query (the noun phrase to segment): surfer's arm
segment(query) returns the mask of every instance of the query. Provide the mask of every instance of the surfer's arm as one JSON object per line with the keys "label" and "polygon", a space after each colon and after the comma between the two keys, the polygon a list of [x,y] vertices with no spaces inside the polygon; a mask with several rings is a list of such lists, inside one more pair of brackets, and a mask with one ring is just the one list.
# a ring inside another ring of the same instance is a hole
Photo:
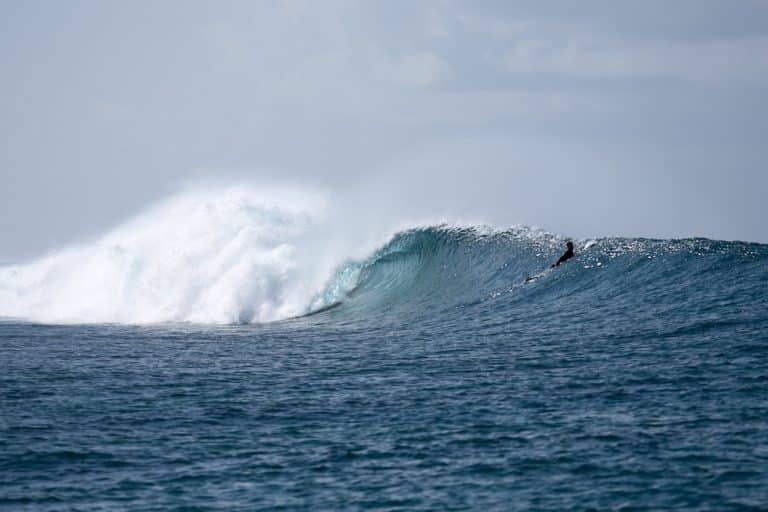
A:
{"label": "surfer's arm", "polygon": [[566,261],[572,257],[574,255],[569,255],[568,253],[564,253],[555,263],[552,264],[550,268],[553,268],[560,265],[561,263]]}

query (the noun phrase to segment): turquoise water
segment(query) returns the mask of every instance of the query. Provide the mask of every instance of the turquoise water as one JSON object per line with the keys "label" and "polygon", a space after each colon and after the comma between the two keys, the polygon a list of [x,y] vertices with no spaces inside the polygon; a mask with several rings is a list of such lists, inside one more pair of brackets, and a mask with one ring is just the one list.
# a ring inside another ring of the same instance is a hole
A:
{"label": "turquoise water", "polygon": [[48,325],[8,320],[0,322],[0,508],[11,510],[624,510],[765,510],[768,505],[768,245],[700,240],[606,239],[576,242],[577,257],[528,285],[524,278],[545,268],[560,254],[559,243],[515,230],[500,232],[436,227],[403,232],[366,259],[346,263],[312,305],[316,314],[267,324],[243,325],[166,324],[142,326],[112,324]]}

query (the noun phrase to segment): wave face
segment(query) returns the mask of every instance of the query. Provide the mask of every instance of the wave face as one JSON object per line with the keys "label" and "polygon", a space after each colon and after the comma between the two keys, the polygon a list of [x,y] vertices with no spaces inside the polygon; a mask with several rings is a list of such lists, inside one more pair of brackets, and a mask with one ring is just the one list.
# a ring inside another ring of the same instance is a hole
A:
{"label": "wave face", "polygon": [[652,331],[662,320],[670,330],[690,323],[766,321],[768,313],[768,245],[700,239],[664,240],[613,238],[575,241],[577,257],[552,270],[547,268],[564,250],[565,238],[524,228],[503,231],[480,228],[457,228],[438,226],[403,231],[365,260],[343,265],[311,307],[324,310],[337,303],[327,314],[337,317],[392,317],[415,322],[430,322],[471,331],[496,326],[545,325],[567,330],[589,320],[595,326],[605,321],[607,330],[646,328]]}
{"label": "wave face", "polygon": [[[431,226],[402,230],[368,256],[341,264],[353,245],[340,243],[342,226],[328,221],[324,199],[307,193],[234,187],[211,191],[186,192],[168,200],[92,242],[58,251],[31,263],[0,268],[0,316],[55,323],[144,323],[188,322],[223,324],[267,322],[305,316],[330,322],[368,319],[427,322],[470,329],[539,319],[567,328],[577,319],[632,326],[642,319],[649,326],[658,315],[673,307],[681,326],[690,318],[721,318],[728,315],[745,321],[766,315],[767,245],[697,239],[665,240],[611,238],[575,241],[577,257],[552,271],[545,271],[563,250],[565,238],[529,228],[499,230],[486,227]],[[539,278],[526,282],[531,274]]]}

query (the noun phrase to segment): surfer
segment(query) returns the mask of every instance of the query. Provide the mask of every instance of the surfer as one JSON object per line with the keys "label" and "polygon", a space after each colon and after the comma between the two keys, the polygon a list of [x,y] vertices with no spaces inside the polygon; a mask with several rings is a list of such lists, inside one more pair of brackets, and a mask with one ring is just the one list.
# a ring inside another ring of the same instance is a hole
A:
{"label": "surfer", "polygon": [[534,281],[542,277],[547,274],[550,270],[575,256],[573,243],[569,240],[566,245],[567,245],[567,249],[559,259],[554,263],[548,269],[537,274],[532,276],[528,276],[525,280],[525,283],[529,283]]}
{"label": "surfer", "polygon": [[574,256],[574,247],[572,242],[568,240],[567,244],[567,250],[556,262],[552,264],[550,268],[553,268],[557,266],[566,261]]}

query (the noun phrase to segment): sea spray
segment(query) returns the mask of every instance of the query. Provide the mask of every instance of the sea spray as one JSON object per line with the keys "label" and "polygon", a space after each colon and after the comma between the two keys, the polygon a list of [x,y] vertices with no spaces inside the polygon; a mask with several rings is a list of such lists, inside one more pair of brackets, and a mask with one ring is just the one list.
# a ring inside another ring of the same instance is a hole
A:
{"label": "sea spray", "polygon": [[321,195],[295,190],[231,186],[225,187],[187,190],[156,205],[144,213],[95,240],[51,253],[31,263],[0,267],[0,316],[59,323],[94,322],[136,323],[177,322],[226,323],[263,322],[297,315],[306,311],[309,300],[330,274],[330,258],[322,257],[323,244],[317,235],[326,215],[326,201]]}

